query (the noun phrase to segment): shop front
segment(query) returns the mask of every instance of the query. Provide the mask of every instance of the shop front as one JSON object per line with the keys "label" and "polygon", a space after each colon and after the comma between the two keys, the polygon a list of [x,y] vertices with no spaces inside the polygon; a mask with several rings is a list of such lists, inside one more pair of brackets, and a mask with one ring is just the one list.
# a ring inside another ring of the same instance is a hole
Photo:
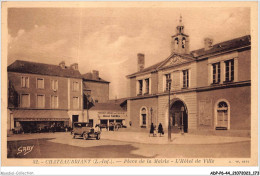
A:
{"label": "shop front", "polygon": [[96,125],[101,127],[102,129],[105,128],[108,130],[116,127],[120,128],[124,128],[126,127],[129,120],[127,117],[127,110],[126,110],[122,107],[121,107],[119,103],[111,102],[107,103],[97,103],[89,109],[84,110],[83,114],[85,118],[84,119],[85,121],[93,124],[93,127],[97,126]]}
{"label": "shop front", "polygon": [[119,128],[127,127],[125,122],[126,118],[126,112],[116,112],[102,111],[104,112],[99,112],[97,113],[98,117],[98,121],[102,127],[105,127],[105,125],[108,130],[113,130],[118,127]]}
{"label": "shop front", "polygon": [[13,113],[13,120],[14,126],[13,124],[14,129],[19,128],[25,133],[44,132],[57,131],[65,131],[69,124],[69,117],[67,111],[53,110],[15,110],[11,113]]}
{"label": "shop front", "polygon": [[125,128],[126,126],[127,116],[127,112],[122,110],[122,111],[103,110],[89,110],[89,115],[88,122],[93,124],[93,126],[99,125],[102,128],[104,128],[108,130],[112,130],[116,127],[121,128]]}

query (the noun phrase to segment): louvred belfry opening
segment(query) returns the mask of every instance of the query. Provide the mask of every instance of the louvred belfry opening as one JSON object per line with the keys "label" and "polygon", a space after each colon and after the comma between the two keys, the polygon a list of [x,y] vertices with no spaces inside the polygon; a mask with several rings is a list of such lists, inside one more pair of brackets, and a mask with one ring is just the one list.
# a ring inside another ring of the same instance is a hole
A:
{"label": "louvred belfry opening", "polygon": [[176,28],[176,34],[172,36],[171,48],[171,52],[182,54],[189,54],[189,36],[185,34],[184,33],[184,26],[182,22],[182,16],[180,16],[179,23]]}

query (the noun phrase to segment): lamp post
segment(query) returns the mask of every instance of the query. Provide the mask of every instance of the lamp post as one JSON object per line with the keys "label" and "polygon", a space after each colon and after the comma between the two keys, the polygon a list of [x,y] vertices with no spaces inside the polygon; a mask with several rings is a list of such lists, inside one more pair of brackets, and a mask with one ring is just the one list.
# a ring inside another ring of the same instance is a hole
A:
{"label": "lamp post", "polygon": [[151,114],[151,123],[153,123],[152,116],[152,114],[153,110],[151,106],[150,110]]}
{"label": "lamp post", "polygon": [[87,105],[87,122],[89,122],[89,114],[88,110],[89,106],[89,100],[90,96],[89,93],[86,97],[87,99],[87,103],[86,101]]}
{"label": "lamp post", "polygon": [[181,107],[181,111],[182,123],[182,131],[181,132],[183,136],[184,133],[184,129],[183,118],[184,106]]}
{"label": "lamp post", "polygon": [[171,124],[170,109],[170,96],[171,84],[171,80],[172,82],[171,78],[167,78],[168,93],[168,98],[169,96],[168,103],[169,107],[168,108],[168,141],[171,141]]}

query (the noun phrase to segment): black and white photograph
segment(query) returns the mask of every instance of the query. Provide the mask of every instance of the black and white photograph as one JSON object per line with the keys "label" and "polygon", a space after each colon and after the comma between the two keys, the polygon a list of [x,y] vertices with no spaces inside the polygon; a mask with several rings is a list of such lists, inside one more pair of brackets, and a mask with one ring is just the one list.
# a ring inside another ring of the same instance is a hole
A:
{"label": "black and white photograph", "polygon": [[[195,2],[182,4],[171,2],[133,2],[91,2],[65,3],[61,2],[54,6],[51,2],[26,4],[21,2],[19,7],[7,3],[2,5],[2,48],[2,90],[2,160],[2,164],[21,166],[87,165],[136,166],[140,165],[159,166],[196,165],[214,166],[219,164],[245,166],[257,165],[258,121],[256,84],[258,56],[252,53],[257,51],[257,19],[252,17],[257,13],[257,3],[231,4],[217,4],[206,2],[200,5]],[[79,163],[71,159],[77,158]]]}

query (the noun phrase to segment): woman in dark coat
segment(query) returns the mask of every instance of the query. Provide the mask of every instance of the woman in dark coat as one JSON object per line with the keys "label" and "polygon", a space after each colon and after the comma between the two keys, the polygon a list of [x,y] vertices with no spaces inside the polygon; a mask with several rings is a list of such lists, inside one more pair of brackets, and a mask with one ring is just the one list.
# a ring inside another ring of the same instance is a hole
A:
{"label": "woman in dark coat", "polygon": [[161,137],[161,134],[164,134],[162,124],[160,123],[158,127],[158,134],[159,132]]}
{"label": "woman in dark coat", "polygon": [[[151,123],[150,134],[154,135],[154,127],[153,123]],[[150,136],[150,135],[149,134],[149,136]]]}

